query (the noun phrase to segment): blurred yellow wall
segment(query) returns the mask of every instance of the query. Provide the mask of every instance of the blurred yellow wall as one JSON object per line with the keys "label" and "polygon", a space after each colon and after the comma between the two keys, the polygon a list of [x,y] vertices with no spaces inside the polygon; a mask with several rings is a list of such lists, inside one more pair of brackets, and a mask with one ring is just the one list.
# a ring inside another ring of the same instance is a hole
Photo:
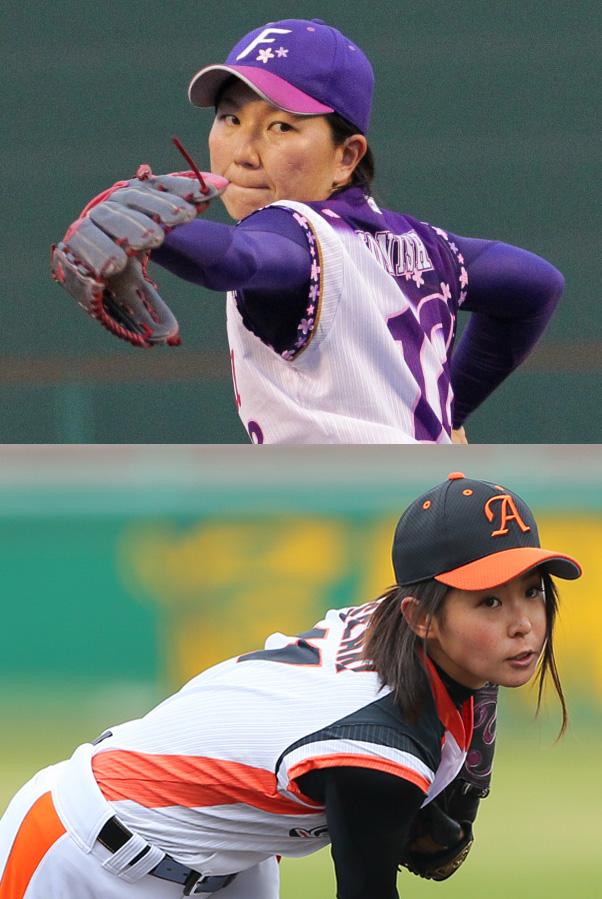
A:
{"label": "blurred yellow wall", "polygon": [[[393,582],[389,551],[395,518],[319,517],[267,517],[254,520],[208,520],[182,528],[163,523],[130,528],[120,545],[121,569],[133,592],[157,605],[161,618],[161,650],[165,672],[171,685],[180,684],[211,664],[261,645],[268,634],[276,630],[293,634],[310,627],[327,608],[361,603],[374,597]],[[564,681],[578,685],[581,692],[602,701],[602,655],[600,648],[602,625],[602,570],[598,562],[602,543],[602,521],[598,516],[545,514],[538,516],[542,545],[573,555],[583,564],[584,578],[574,582],[560,582],[561,609],[556,636],[557,657]]]}

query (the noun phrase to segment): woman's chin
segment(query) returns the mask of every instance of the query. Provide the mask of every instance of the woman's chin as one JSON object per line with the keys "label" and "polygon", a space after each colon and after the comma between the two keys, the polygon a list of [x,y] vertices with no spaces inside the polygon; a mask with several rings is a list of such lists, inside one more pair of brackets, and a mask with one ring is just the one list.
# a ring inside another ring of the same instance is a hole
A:
{"label": "woman's chin", "polygon": [[228,213],[232,219],[239,221],[267,205],[273,200],[269,191],[256,189],[242,188],[232,184],[223,193],[221,199],[225,206]]}
{"label": "woman's chin", "polygon": [[498,675],[494,682],[503,687],[510,688],[517,688],[525,685],[532,679],[534,672],[526,672]]}

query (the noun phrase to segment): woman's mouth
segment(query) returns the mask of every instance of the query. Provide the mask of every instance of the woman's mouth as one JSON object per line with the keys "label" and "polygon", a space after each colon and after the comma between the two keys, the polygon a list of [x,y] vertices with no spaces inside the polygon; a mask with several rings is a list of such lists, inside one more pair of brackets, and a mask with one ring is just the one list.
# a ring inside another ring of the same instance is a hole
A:
{"label": "woman's mouth", "polygon": [[533,651],[525,651],[507,659],[507,660],[513,667],[526,668],[537,658],[537,654]]}
{"label": "woman's mouth", "polygon": [[231,185],[242,189],[261,190],[266,190],[269,188],[265,185],[251,185],[241,184],[237,182],[230,182]]}

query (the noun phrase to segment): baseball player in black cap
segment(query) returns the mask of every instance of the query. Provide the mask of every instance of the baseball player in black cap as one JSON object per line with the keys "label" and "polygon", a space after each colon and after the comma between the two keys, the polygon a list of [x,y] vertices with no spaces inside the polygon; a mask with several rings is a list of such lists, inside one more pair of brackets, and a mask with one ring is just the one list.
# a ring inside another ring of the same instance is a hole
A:
{"label": "baseball player in black cap", "polygon": [[0,899],[81,899],[171,899],[183,895],[241,899],[277,899],[279,891],[277,856],[304,856],[330,843],[335,866],[338,899],[395,899],[398,864],[424,877],[442,880],[454,873],[469,852],[478,802],[489,790],[493,755],[497,685],[516,687],[528,682],[539,668],[540,692],[549,674],[562,704],[564,730],[566,708],[554,657],[553,634],[558,599],[551,576],[571,579],[581,575],[579,563],[563,553],[541,548],[535,519],[524,501],[508,488],[454,474],[412,503],[398,522],[392,552],[397,583],[372,603],[329,611],[311,630],[292,637],[273,633],[263,649],[225,662],[199,675],[144,717],[112,727],[93,742],[78,747],[70,759],[42,770],[18,792],[0,821]]}

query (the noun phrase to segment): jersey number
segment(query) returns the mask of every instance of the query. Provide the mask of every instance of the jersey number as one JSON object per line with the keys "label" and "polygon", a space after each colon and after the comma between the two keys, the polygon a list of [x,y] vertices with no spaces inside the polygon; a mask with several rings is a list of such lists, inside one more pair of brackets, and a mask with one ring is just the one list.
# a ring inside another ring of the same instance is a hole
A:
{"label": "jersey number", "polygon": [[432,294],[422,299],[415,310],[409,303],[404,310],[387,318],[387,326],[394,340],[398,343],[405,362],[419,387],[420,393],[414,412],[414,435],[417,440],[431,441],[442,425],[447,434],[451,433],[451,396],[446,369],[448,360],[448,353],[453,337],[453,319],[443,294]]}
{"label": "jersey number", "polygon": [[319,646],[314,645],[312,641],[323,639],[327,634],[327,629],[315,628],[297,636],[290,644],[280,648],[257,651],[240,656],[238,662],[250,660],[264,660],[287,664],[306,666],[320,666],[322,662],[322,652]]}

